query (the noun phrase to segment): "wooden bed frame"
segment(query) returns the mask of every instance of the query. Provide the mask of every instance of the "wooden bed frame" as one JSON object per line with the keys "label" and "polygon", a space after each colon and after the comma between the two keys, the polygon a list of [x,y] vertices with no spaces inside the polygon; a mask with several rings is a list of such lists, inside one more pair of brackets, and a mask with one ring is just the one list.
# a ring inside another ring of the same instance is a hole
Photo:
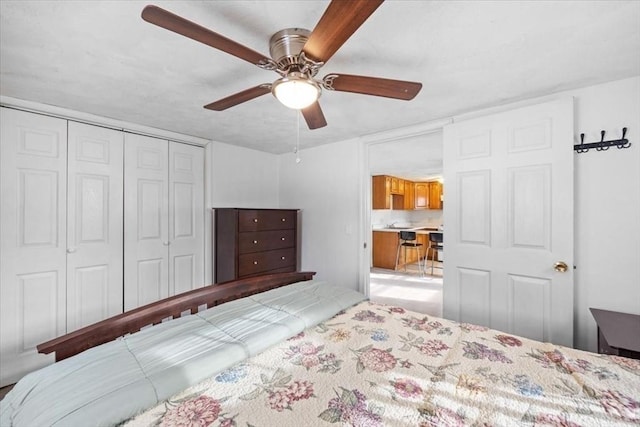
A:
{"label": "wooden bed frame", "polygon": [[56,362],[72,356],[95,346],[108,342],[125,335],[139,331],[142,327],[158,324],[165,320],[181,317],[187,311],[193,314],[197,313],[202,306],[209,308],[230,301],[297,282],[311,280],[316,272],[288,272],[251,277],[207,286],[170,297],[120,314],[38,345],[37,352],[48,354],[54,351]]}

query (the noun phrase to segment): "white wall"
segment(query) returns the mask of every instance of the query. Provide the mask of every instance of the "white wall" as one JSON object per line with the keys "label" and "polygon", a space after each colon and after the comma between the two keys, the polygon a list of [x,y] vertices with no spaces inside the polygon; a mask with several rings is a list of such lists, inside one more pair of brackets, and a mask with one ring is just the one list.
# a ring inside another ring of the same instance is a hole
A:
{"label": "white wall", "polygon": [[359,197],[359,141],[350,140],[305,150],[300,154],[301,162],[296,164],[293,154],[280,155],[280,205],[284,208],[298,208],[302,210],[301,220],[302,244],[302,270],[317,271],[316,279],[325,280],[335,284],[358,290],[359,259],[361,247],[359,235],[360,214]]}
{"label": "white wall", "polygon": [[[578,348],[596,351],[596,326],[588,308],[595,307],[618,311],[640,314],[640,76],[562,93],[575,96],[575,140],[577,144],[581,132],[586,133],[585,142],[599,141],[601,129],[607,130],[607,139],[620,138],[622,126],[628,128],[627,137],[632,143],[632,148],[620,150],[612,148],[605,152],[592,152],[575,155],[575,261],[577,268],[575,276],[576,302],[575,311],[575,343]],[[358,141],[346,141],[301,151],[302,162],[297,166],[290,155],[280,155],[280,200],[284,207],[299,207],[303,209],[303,268],[318,271],[318,277],[346,286],[357,288],[359,258],[362,247],[357,231],[362,228],[362,214],[360,204]],[[533,103],[539,100],[530,100],[523,103]]]}
{"label": "white wall", "polygon": [[585,133],[585,143],[600,141],[600,130],[606,130],[605,140],[621,138],[622,127],[627,127],[627,137],[633,146],[627,149],[611,148],[603,153],[592,150],[587,153],[575,155],[575,261],[577,268],[575,273],[576,305],[575,315],[576,327],[575,341],[578,347],[593,351],[597,349],[596,326],[588,307],[640,314],[640,76],[569,92],[575,97],[575,142],[579,143],[579,133]]}
{"label": "white wall", "polygon": [[259,151],[217,142],[213,142],[208,145],[208,153],[211,167],[210,188],[210,207],[224,207],[279,208],[278,167],[278,156]]}

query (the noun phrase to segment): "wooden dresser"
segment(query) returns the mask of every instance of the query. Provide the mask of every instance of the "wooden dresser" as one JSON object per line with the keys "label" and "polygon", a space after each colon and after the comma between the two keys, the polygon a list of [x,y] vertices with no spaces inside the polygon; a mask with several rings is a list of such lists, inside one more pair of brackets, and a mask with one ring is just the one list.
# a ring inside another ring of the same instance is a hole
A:
{"label": "wooden dresser", "polygon": [[240,278],[269,273],[298,271],[299,258],[298,231],[298,210],[219,208],[214,210],[214,282],[219,283]]}

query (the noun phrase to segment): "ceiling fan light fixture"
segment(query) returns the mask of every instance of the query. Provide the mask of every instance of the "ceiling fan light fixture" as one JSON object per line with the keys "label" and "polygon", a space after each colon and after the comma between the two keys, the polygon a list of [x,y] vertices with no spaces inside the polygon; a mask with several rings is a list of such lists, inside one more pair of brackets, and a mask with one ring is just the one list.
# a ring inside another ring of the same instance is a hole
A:
{"label": "ceiling fan light fixture", "polygon": [[314,80],[299,72],[293,72],[273,83],[272,88],[273,95],[284,105],[289,108],[296,109],[302,109],[307,107],[317,101],[321,93],[321,88]]}

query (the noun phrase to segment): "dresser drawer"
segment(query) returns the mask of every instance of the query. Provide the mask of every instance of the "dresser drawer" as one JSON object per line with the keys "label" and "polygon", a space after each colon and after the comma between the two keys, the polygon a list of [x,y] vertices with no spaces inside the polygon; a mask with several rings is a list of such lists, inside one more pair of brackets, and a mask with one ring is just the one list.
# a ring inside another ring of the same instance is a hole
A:
{"label": "dresser drawer", "polygon": [[277,250],[240,255],[238,258],[238,276],[241,277],[267,271],[290,267],[295,269],[296,263],[296,252],[295,248],[287,248]]}
{"label": "dresser drawer", "polygon": [[290,229],[295,229],[297,211],[293,210],[240,210],[238,220],[238,232],[273,230]]}
{"label": "dresser drawer", "polygon": [[287,230],[261,231],[255,232],[247,232],[239,233],[238,242],[238,250],[239,254],[245,254],[284,248],[295,247],[295,229],[289,229]]}

